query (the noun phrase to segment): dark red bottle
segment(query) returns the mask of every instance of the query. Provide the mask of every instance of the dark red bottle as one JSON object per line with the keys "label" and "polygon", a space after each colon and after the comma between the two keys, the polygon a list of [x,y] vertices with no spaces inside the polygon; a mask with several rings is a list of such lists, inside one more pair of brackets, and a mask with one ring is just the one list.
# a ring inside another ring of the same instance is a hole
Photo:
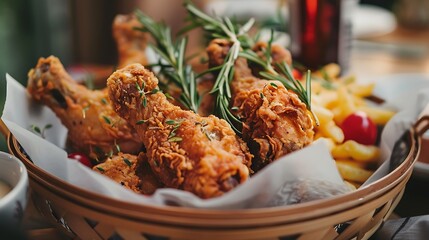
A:
{"label": "dark red bottle", "polygon": [[351,13],[349,9],[353,5],[353,0],[290,0],[289,5],[290,17],[291,51],[295,61],[311,69],[317,69],[329,63],[336,63],[340,65],[343,73],[347,70],[349,63],[351,40]]}

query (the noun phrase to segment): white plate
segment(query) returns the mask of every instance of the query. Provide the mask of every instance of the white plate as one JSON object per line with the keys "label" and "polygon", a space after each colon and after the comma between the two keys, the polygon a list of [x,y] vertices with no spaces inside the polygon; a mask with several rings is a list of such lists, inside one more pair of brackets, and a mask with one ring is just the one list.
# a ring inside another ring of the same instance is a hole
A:
{"label": "white plate", "polygon": [[370,37],[374,37],[382,35],[389,33],[395,29],[397,25],[396,19],[394,15],[389,11],[382,8],[376,6],[368,5],[362,4],[364,5],[358,5],[358,7],[354,10],[352,20],[353,28],[352,32],[354,37],[359,38]]}
{"label": "white plate", "polygon": [[388,107],[393,107],[398,110],[406,109],[412,107],[411,104],[416,101],[417,94],[420,90],[425,88],[429,88],[429,75],[420,74],[416,73],[404,73],[402,74],[398,74],[390,75],[380,78],[374,80],[376,83],[375,89],[373,91],[373,95],[380,97],[390,103]]}

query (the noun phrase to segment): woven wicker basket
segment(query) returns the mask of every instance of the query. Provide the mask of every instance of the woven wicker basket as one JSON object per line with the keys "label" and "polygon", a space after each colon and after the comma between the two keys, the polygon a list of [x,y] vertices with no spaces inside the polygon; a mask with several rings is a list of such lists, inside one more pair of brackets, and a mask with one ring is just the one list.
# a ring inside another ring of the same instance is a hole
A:
{"label": "woven wicker basket", "polygon": [[[210,210],[175,207],[163,207],[143,206],[116,200],[81,189],[49,174],[33,164],[21,149],[16,139],[9,133],[7,140],[10,152],[23,161],[27,168],[30,176],[30,184],[33,191],[33,201],[42,214],[72,239],[312,239],[368,239],[390,215],[400,200],[412,172],[413,166],[420,152],[421,135],[429,126],[429,116],[415,124],[415,127],[406,135],[411,146],[406,158],[397,168],[386,176],[372,184],[351,193],[323,200],[319,200],[290,206],[245,210]],[[2,133],[7,134],[7,129],[3,126]]]}

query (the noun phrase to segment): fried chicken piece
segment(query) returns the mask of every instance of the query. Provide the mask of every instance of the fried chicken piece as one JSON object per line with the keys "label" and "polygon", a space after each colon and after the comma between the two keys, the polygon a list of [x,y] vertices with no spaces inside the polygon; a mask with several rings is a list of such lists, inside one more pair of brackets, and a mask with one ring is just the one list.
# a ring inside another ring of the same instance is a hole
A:
{"label": "fried chicken piece", "polygon": [[125,187],[135,192],[147,195],[153,194],[157,189],[162,187],[162,185],[153,173],[150,167],[147,159],[145,153],[140,153],[139,156],[128,154],[120,153],[117,155],[115,155],[109,158],[104,162],[97,165],[92,169],[106,176],[119,183]]}
{"label": "fried chicken piece", "polygon": [[[275,69],[274,63],[280,63],[284,62],[289,65],[293,64],[292,63],[292,60],[291,53],[286,49],[276,44],[272,44],[271,49],[271,55],[273,66]],[[258,41],[255,45],[254,45],[252,49],[260,58],[265,60],[266,57],[264,53],[268,46],[267,42]],[[248,63],[253,75],[259,78],[261,78],[260,74],[259,73],[264,70],[261,66],[255,63]]]}
{"label": "fried chicken piece", "polygon": [[110,104],[107,90],[95,91],[90,90],[74,81],[65,70],[58,58],[51,56],[47,58],[40,58],[35,68],[30,70],[28,74],[28,81],[27,90],[34,99],[50,107],[68,130],[68,142],[73,150],[87,154],[90,158],[101,160],[106,158],[106,153],[117,150],[118,145],[121,151],[129,153],[138,153],[142,145],[132,127],[123,119],[118,116]]}
{"label": "fried chicken piece", "polygon": [[190,111],[183,110],[167,101],[165,95],[157,90],[158,80],[152,73],[139,64],[133,64],[117,71],[110,76],[107,83],[111,100],[116,112],[134,126],[141,140],[146,147],[148,160],[153,171],[165,186],[189,191],[202,198],[209,198],[221,195],[248,179],[251,155],[249,154],[245,143],[238,138],[227,122],[214,116],[202,117]]}
{"label": "fried chicken piece", "polygon": [[147,66],[148,62],[147,57],[145,51],[147,43],[147,39],[145,33],[141,31],[136,30],[135,28],[141,28],[141,24],[133,13],[129,15],[117,15],[114,20],[112,28],[113,32],[113,36],[118,48],[118,52],[119,58],[118,68],[121,68],[133,63],[139,63]]}
{"label": "fried chicken piece", "polygon": [[[231,88],[233,92],[232,101],[232,106],[237,108],[237,116],[243,121],[242,136],[247,143],[251,152],[255,157],[252,161],[252,170],[257,171],[273,161],[284,155],[304,147],[312,142],[314,133],[313,128],[313,121],[304,103],[300,100],[296,94],[288,90],[278,81],[265,80],[255,77],[248,65],[246,59],[240,58],[235,61],[234,78],[231,84]],[[223,63],[224,59],[230,48],[230,42],[218,39],[211,42],[207,49],[209,60],[211,67],[216,66]],[[273,58],[277,61],[286,61],[290,63],[290,53],[288,58],[286,53],[273,45]]]}

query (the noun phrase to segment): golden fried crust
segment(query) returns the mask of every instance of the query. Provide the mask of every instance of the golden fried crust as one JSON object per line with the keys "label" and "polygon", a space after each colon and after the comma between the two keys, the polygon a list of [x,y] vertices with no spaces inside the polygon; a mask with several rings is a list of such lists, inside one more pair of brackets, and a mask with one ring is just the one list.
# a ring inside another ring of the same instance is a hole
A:
{"label": "golden fried crust", "polygon": [[[254,76],[245,59],[239,58],[235,61],[234,75],[234,79],[231,84],[231,88],[233,92],[232,101],[232,106],[238,109],[236,112],[238,116],[243,122],[242,137],[247,143],[251,152],[255,157],[252,161],[252,170],[257,171],[276,159],[291,152],[302,148],[312,142],[314,133],[313,128],[313,123],[304,103],[302,103],[295,93],[288,91],[279,81],[271,81],[260,79]],[[224,60],[220,58],[227,56],[224,51],[230,47],[222,40],[218,40],[212,41],[207,50],[210,63],[222,63]],[[287,50],[282,51],[276,47],[272,47],[273,57],[280,61],[291,62],[288,58]],[[257,50],[267,46],[260,43],[254,48]]]}
{"label": "golden fried crust", "polygon": [[76,83],[67,73],[58,58],[51,56],[47,58],[40,58],[35,68],[30,70],[28,77],[28,81],[27,90],[34,99],[50,107],[68,130],[68,142],[75,151],[83,152],[92,158],[101,160],[105,158],[107,153],[117,150],[117,144],[123,152],[136,153],[141,149],[142,145],[138,139],[131,126],[114,112],[109,102],[107,90],[97,91],[90,90],[83,86]]}
{"label": "golden fried crust", "polygon": [[139,193],[147,195],[153,194],[157,189],[162,187],[162,185],[157,179],[150,168],[145,154],[139,154],[139,156],[128,154],[119,153],[118,155],[115,155],[109,158],[104,162],[97,165],[92,169],[106,176],[119,183],[125,187]]}
{"label": "golden fried crust", "polygon": [[115,40],[117,45],[119,58],[118,68],[121,68],[127,65],[134,63],[139,63],[147,66],[148,62],[147,57],[145,51],[147,43],[147,39],[144,32],[136,30],[135,28],[141,28],[142,26],[135,16],[130,14],[131,15],[117,15],[114,20],[112,28],[114,40]]}
{"label": "golden fried crust", "polygon": [[107,83],[111,100],[116,112],[134,126],[146,148],[150,166],[157,176],[166,187],[177,188],[192,192],[202,198],[208,198],[218,196],[234,188],[238,184],[248,179],[251,155],[248,153],[246,145],[238,138],[228,123],[213,116],[202,117],[190,111],[183,110],[167,101],[164,94],[156,91],[158,80],[152,73],[139,64],[133,64],[113,73]]}
{"label": "golden fried crust", "polygon": [[[298,150],[309,144],[313,141],[313,123],[307,111],[305,104],[300,101],[296,94],[289,92],[279,81],[270,81],[262,80],[250,77],[232,83],[232,88],[235,93],[233,106],[238,108],[237,114],[244,120],[243,127],[243,139],[248,143],[251,150],[255,155],[253,162],[252,169],[256,171],[260,169],[276,159],[293,151]],[[241,86],[248,86],[253,83],[251,87],[247,88]],[[269,84],[274,82],[275,86]]]}

